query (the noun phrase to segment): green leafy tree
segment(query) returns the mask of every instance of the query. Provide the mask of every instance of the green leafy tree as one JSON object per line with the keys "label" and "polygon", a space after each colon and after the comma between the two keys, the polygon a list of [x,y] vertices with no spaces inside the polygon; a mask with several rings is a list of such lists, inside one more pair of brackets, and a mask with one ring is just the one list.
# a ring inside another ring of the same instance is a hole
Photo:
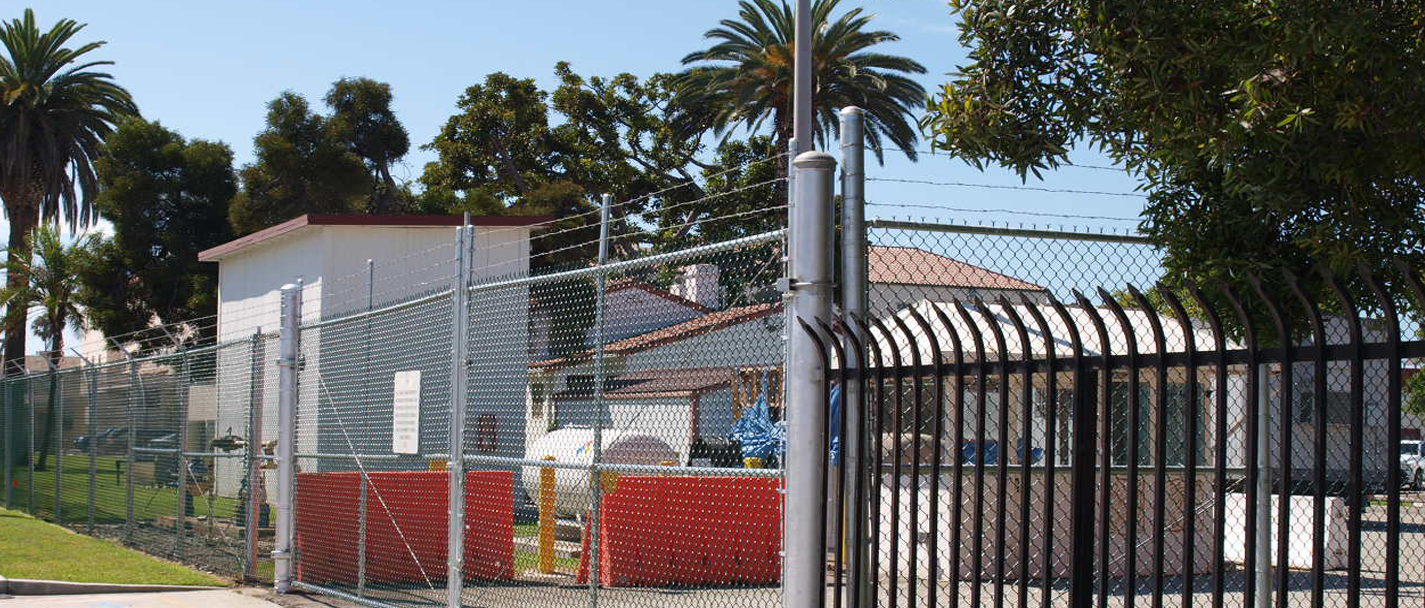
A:
{"label": "green leafy tree", "polygon": [[306,213],[353,213],[362,211],[375,187],[373,178],[362,158],[356,154],[348,143],[332,137],[328,119],[311,111],[308,102],[297,93],[285,92],[268,104],[267,126],[254,140],[255,161],[240,170],[243,191],[232,201],[229,217],[233,230],[241,236]]}
{"label": "green leafy tree", "polygon": [[409,193],[396,183],[391,172],[392,165],[405,156],[409,149],[408,133],[391,108],[392,96],[390,85],[366,78],[344,78],[334,83],[325,98],[326,105],[333,111],[327,125],[333,138],[346,144],[351,152],[363,160],[375,180],[367,209],[371,213],[391,213],[405,210],[411,199]]}
{"label": "green leafy tree", "polygon": [[[786,151],[793,134],[792,107],[794,72],[794,13],[783,0],[744,0],[739,3],[739,20],[724,20],[703,35],[716,44],[682,58],[688,69],[677,76],[677,87],[687,111],[679,117],[680,124],[696,132],[707,127],[720,134],[739,126],[755,131],[770,121],[776,150]],[[817,142],[824,145],[838,124],[837,111],[844,106],[858,106],[865,110],[865,131],[869,146],[880,160],[887,145],[900,149],[908,158],[915,160],[917,135],[911,115],[925,106],[926,90],[906,75],[924,73],[926,68],[911,59],[871,50],[878,45],[899,40],[893,32],[867,29],[873,16],[856,7],[832,19],[840,0],[817,0],[812,7],[813,31],[812,51],[813,81],[812,104]]]}
{"label": "green leafy tree", "polygon": [[450,118],[437,138],[425,147],[436,152],[439,158],[425,167],[421,208],[427,212],[518,213],[566,218],[547,228],[554,236],[537,241],[537,264],[558,264],[588,259],[593,250],[587,244],[597,236],[597,196],[606,192],[622,203],[615,207],[611,219],[615,256],[637,256],[645,247],[664,248],[769,229],[780,223],[779,213],[756,213],[777,197],[773,182],[780,172],[770,137],[720,141],[710,147],[675,123],[685,111],[673,75],[659,74],[643,80],[625,73],[610,78],[578,76],[565,62],[554,67],[560,84],[552,93],[541,90],[533,81],[495,72],[467,90],[458,103],[461,112]]}
{"label": "green leafy tree", "polygon": [[1425,139],[1419,135],[1425,104],[1418,92],[1425,86],[1425,37],[1420,36],[1421,14],[1417,4],[1353,0],[1329,3],[1227,2],[1222,3],[958,0],[950,3],[961,19],[961,41],[970,51],[968,64],[938,91],[923,124],[935,148],[950,151],[978,166],[996,162],[1026,175],[1065,164],[1070,147],[1084,143],[1100,148],[1139,177],[1149,197],[1141,228],[1164,249],[1166,273],[1174,282],[1242,284],[1242,278],[1254,272],[1279,288],[1282,267],[1295,271],[1324,304],[1336,301],[1313,270],[1321,264],[1347,277],[1348,287],[1363,305],[1375,299],[1354,277],[1359,260],[1382,272],[1392,257],[1425,261]]}
{"label": "green leafy tree", "polygon": [[[34,332],[46,342],[48,350],[45,354],[52,366],[58,366],[63,350],[63,331],[73,323],[81,319],[75,270],[90,243],[88,237],[69,245],[63,243],[58,228],[50,224],[40,224],[26,237],[27,251],[33,252],[30,258],[11,256],[6,270],[25,277],[27,282],[0,290],[0,303],[20,312],[19,322],[23,327],[25,311],[36,307],[40,313],[33,325]],[[51,374],[43,437],[35,464],[36,470],[45,470],[48,453],[53,449],[52,440],[57,419],[58,374]]]}
{"label": "green leafy tree", "polygon": [[1425,417],[1425,375],[1416,372],[1404,381],[1404,395],[1402,406],[1403,410],[1418,417]]}
{"label": "green leafy tree", "polygon": [[[94,206],[113,227],[113,235],[96,242],[76,270],[80,283],[78,298],[84,309],[87,324],[109,336],[125,336],[141,342],[155,321],[172,323],[216,314],[217,265],[198,262],[198,252],[233,238],[227,221],[228,207],[238,191],[231,149],[223,143],[187,139],[155,122],[134,118],[123,121],[108,139],[95,163],[100,191]],[[201,325],[195,338],[208,337]]]}
{"label": "green leafy tree", "polygon": [[[110,75],[93,69],[113,62],[90,60],[85,56],[101,47],[105,42],[93,42],[74,47],[66,46],[85,26],[69,19],[61,19],[47,31],[40,31],[32,10],[27,9],[23,17],[0,24],[0,40],[6,51],[0,58],[0,195],[9,224],[8,254],[13,267],[6,279],[6,289],[18,290],[29,281],[21,271],[28,266],[30,252],[27,237],[42,219],[57,222],[61,219],[73,227],[85,227],[96,218],[91,202],[97,188],[92,164],[100,145],[120,118],[138,113],[129,93],[115,83]],[[23,359],[25,348],[24,311],[13,306],[6,312],[4,355],[6,374],[14,370],[11,362]]]}

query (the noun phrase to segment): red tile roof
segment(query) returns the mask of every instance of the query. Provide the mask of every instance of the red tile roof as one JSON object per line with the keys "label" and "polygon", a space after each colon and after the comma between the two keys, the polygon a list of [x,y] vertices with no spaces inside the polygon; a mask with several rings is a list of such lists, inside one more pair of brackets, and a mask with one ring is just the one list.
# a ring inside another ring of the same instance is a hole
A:
{"label": "red tile roof", "polygon": [[[781,302],[772,302],[731,308],[711,313],[680,323],[609,343],[604,347],[607,355],[627,355],[686,339],[749,321],[769,316],[782,310]],[[531,363],[532,368],[555,368],[591,358],[594,352],[590,349],[573,355]]]}
{"label": "red tile roof", "polygon": [[622,278],[609,283],[607,290],[611,292],[627,289],[636,289],[705,314],[713,312],[713,309],[699,303],[675,294],[644,281],[632,278]]}
{"label": "red tile roof", "polygon": [[868,282],[873,283],[973,288],[1003,289],[1045,291],[1044,287],[1013,277],[913,247],[883,246],[870,246],[868,250]]}

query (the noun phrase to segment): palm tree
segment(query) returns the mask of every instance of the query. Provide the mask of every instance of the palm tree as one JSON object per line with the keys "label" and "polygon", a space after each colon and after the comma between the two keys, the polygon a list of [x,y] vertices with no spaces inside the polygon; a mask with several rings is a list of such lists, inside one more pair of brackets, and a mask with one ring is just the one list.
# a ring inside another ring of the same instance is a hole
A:
{"label": "palm tree", "polygon": [[[97,186],[92,163],[100,145],[121,117],[138,113],[128,92],[113,82],[111,75],[91,69],[113,62],[79,60],[104,44],[101,40],[70,49],[63,45],[86,26],[64,18],[43,34],[37,27],[33,10],[26,9],[23,18],[0,24],[0,40],[7,53],[0,57],[0,194],[9,223],[9,256],[27,267],[30,255],[26,237],[42,220],[56,222],[62,220],[72,227],[85,227],[97,217],[91,202]],[[24,357],[26,333],[23,328],[23,309],[10,308],[6,314],[4,357],[6,372],[12,371],[11,362]],[[16,290],[27,280],[12,268],[6,279],[6,289]]]}
{"label": "palm tree", "polygon": [[[27,281],[18,285],[7,285],[0,293],[0,304],[23,314],[31,308],[39,308],[40,314],[33,326],[35,333],[46,341],[49,348],[46,354],[52,367],[58,366],[63,349],[63,332],[72,322],[81,318],[78,303],[79,284],[75,276],[77,268],[92,245],[92,236],[83,238],[68,246],[63,243],[58,229],[53,224],[40,224],[24,238],[30,257],[10,256],[8,270],[12,277],[17,273]],[[50,450],[56,421],[57,374],[50,374],[49,405],[36,470],[44,470],[47,456]],[[17,321],[22,328],[26,317],[22,316]]]}
{"label": "palm tree", "polygon": [[[719,27],[705,32],[704,38],[717,41],[711,48],[686,55],[681,62],[691,66],[676,78],[685,129],[710,128],[720,135],[736,125],[757,131],[770,119],[778,150],[786,150],[792,136],[794,13],[783,0],[742,0],[738,20],[722,20]],[[917,132],[909,115],[925,105],[925,88],[904,75],[925,73],[925,67],[909,58],[867,51],[877,44],[899,40],[896,34],[885,31],[864,31],[873,16],[857,8],[840,15],[833,23],[828,19],[840,0],[817,0],[813,6],[813,85],[812,102],[817,142],[824,145],[837,126],[836,111],[852,104],[866,110],[865,134],[879,162],[883,160],[884,139],[915,161]]]}

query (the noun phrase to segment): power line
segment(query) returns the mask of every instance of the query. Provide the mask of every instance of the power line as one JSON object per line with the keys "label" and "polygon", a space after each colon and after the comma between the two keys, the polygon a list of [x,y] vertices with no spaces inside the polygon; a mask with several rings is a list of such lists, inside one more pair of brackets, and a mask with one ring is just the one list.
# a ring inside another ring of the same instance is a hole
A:
{"label": "power line", "polygon": [[962,182],[944,182],[898,178],[885,178],[867,177],[866,181],[914,184],[1004,190],[1014,190],[1069,194],[1077,194],[1142,198],[1148,198],[1144,194],[1116,192],[1053,188],[1030,186],[1017,186],[990,184]]}
{"label": "power line", "polygon": [[974,213],[993,213],[1028,216],[1073,219],[1081,219],[1119,221],[1138,221],[1142,218],[1128,217],[1104,216],[1027,211],[998,208],[970,208],[954,207],[931,204],[866,202],[866,206],[881,206],[903,208],[925,209],[929,210]]}

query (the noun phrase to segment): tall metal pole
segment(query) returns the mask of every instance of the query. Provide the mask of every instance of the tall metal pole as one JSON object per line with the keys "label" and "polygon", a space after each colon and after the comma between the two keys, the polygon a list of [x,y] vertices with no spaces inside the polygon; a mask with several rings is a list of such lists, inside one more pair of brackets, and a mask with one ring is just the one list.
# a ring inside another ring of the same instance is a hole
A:
{"label": "tall metal pole", "polygon": [[801,330],[798,318],[814,326],[817,320],[828,320],[833,292],[831,269],[831,246],[827,227],[832,220],[833,173],[837,162],[830,154],[806,151],[795,159],[797,198],[800,210],[791,229],[794,234],[789,287],[792,292],[788,321],[787,415],[789,430],[786,464],[786,488],[784,526],[786,533],[785,579],[783,585],[783,608],[811,608],[824,603],[826,540],[822,526],[825,514],[822,482],[825,476],[827,454],[823,451],[827,403],[822,400],[826,371],[811,335]]}
{"label": "tall metal pole", "polygon": [[797,0],[795,15],[793,114],[793,137],[798,146],[793,152],[794,157],[812,149],[813,116],[812,109],[813,76],[812,71],[812,51],[813,43],[812,0]]}
{"label": "tall metal pole", "polygon": [[[368,525],[369,477],[365,467],[359,467],[360,486],[358,497],[357,586],[357,597],[364,597],[367,580],[366,565],[366,558],[368,538]],[[369,392],[370,379],[372,375],[370,366],[372,326],[371,328],[371,317],[367,315],[364,333],[363,402],[364,407],[374,407]],[[374,260],[369,258],[366,262],[367,302],[367,311],[373,310],[374,304]]]}
{"label": "tall metal pole", "polygon": [[[1258,394],[1257,455],[1255,464],[1258,468],[1257,483],[1257,504],[1253,506],[1256,520],[1256,536],[1253,549],[1256,553],[1254,579],[1256,608],[1271,608],[1273,587],[1272,582],[1271,540],[1272,520],[1271,506],[1273,481],[1271,473],[1271,429],[1272,419],[1269,394],[1270,369],[1266,363],[1258,366],[1259,380],[1257,384]],[[1282,500],[1288,499],[1283,491]]]}
{"label": "tall metal pole", "polygon": [[591,501],[589,579],[591,608],[597,606],[601,569],[600,534],[602,491],[602,430],[605,414],[604,386],[605,382],[605,350],[604,343],[607,276],[605,268],[608,261],[609,219],[612,202],[611,194],[603,194],[601,200],[599,241],[597,262],[594,334],[594,388],[595,406],[593,430],[593,451],[590,475]]}
{"label": "tall metal pole", "polygon": [[464,432],[467,415],[467,372],[471,362],[468,343],[469,295],[469,278],[470,260],[467,254],[468,239],[474,238],[468,215],[457,232],[456,254],[457,268],[453,283],[452,316],[452,359],[451,382],[452,390],[447,470],[449,479],[447,606],[457,608],[462,605],[465,516],[465,479],[463,463]]}
{"label": "tall metal pole", "polygon": [[188,440],[188,416],[189,386],[191,379],[191,371],[188,355],[185,348],[181,354],[182,380],[177,383],[177,443],[175,475],[177,479],[177,502],[175,522],[175,555],[181,560],[184,548],[186,529],[186,520],[190,496],[187,486],[190,476],[186,453]]}
{"label": "tall metal pole", "polygon": [[93,363],[78,350],[74,350],[75,354],[82,360],[88,371],[88,392],[87,404],[88,434],[90,438],[88,445],[88,481],[87,504],[87,525],[90,536],[95,534],[95,516],[97,485],[97,453],[98,449],[97,394],[97,378],[98,372]]}
{"label": "tall metal pole", "polygon": [[251,337],[249,354],[250,366],[248,400],[249,421],[246,481],[247,490],[246,504],[244,577],[256,577],[256,563],[258,559],[258,541],[261,509],[264,503],[261,478],[262,432],[261,379],[262,369],[262,331],[259,326]]}
{"label": "tall metal pole", "polygon": [[[858,107],[845,107],[841,112],[842,192],[842,239],[841,244],[842,282],[842,307],[846,316],[864,319],[867,306],[867,273],[865,251],[864,198],[864,112]],[[843,390],[843,407],[846,414],[846,437],[842,438],[844,457],[843,483],[850,491],[848,495],[850,504],[848,534],[851,548],[848,563],[854,582],[848,586],[848,606],[869,606],[871,595],[866,583],[869,579],[869,540],[864,510],[867,475],[864,469],[865,430],[861,407],[863,390],[858,374],[850,374]],[[855,360],[846,362],[859,368],[865,365],[854,344],[865,340],[853,340],[847,337],[844,349]],[[854,323],[846,323],[844,328],[848,333],[860,331]]]}
{"label": "tall metal pole", "polygon": [[279,336],[279,389],[277,462],[278,466],[276,539],[272,554],[274,561],[274,588],[279,593],[290,592],[293,575],[293,558],[294,514],[293,507],[296,471],[296,414],[298,395],[299,354],[302,283],[300,278],[295,284],[284,285],[281,289],[281,322]]}
{"label": "tall metal pole", "polygon": [[136,461],[136,453],[138,426],[138,414],[143,396],[143,392],[138,363],[122,345],[116,342],[115,346],[129,362],[130,386],[128,392],[128,415],[129,425],[126,441],[126,480],[125,497],[126,501],[125,544],[132,544],[135,525],[135,485],[134,468]]}
{"label": "tall metal pole", "polygon": [[[59,385],[61,379],[51,356],[46,355],[45,361],[49,368],[49,403],[51,410],[49,414],[55,423],[53,431],[54,449],[55,460],[54,465],[54,507],[53,516],[55,522],[62,522],[62,483],[63,461],[63,401]],[[54,352],[53,358],[57,358],[61,353]]]}
{"label": "tall metal pole", "polygon": [[0,387],[3,391],[4,445],[4,471],[3,475],[4,487],[4,505],[8,510],[12,505],[12,457],[15,446],[15,433],[13,427],[13,422],[10,399],[12,384],[8,379],[2,379],[0,383]]}

